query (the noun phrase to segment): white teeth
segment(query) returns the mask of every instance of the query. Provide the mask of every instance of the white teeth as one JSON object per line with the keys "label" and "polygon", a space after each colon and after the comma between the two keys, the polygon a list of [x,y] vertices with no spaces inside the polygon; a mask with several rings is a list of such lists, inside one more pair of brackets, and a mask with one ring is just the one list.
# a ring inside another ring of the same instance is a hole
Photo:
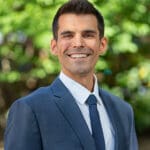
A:
{"label": "white teeth", "polygon": [[84,58],[88,56],[85,54],[71,54],[73,55],[69,55],[73,58]]}

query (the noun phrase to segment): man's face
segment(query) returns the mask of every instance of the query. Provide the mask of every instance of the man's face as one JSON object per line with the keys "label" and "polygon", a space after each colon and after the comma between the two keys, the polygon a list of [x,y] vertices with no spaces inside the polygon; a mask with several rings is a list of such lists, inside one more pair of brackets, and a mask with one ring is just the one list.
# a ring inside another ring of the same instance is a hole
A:
{"label": "man's face", "polygon": [[95,16],[89,14],[83,15],[69,14],[70,13],[61,15],[58,21],[58,36],[57,40],[52,39],[51,44],[52,54],[57,55],[60,62],[62,71],[67,75],[71,77],[89,75],[93,74],[95,65],[98,59],[100,54],[102,54],[105,50],[107,42],[105,38],[100,39],[97,21]]}

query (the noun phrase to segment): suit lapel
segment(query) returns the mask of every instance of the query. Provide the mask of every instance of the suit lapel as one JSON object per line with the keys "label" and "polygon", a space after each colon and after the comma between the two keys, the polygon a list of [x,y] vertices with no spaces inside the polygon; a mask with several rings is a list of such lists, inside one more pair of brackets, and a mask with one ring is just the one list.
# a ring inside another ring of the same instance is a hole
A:
{"label": "suit lapel", "polygon": [[83,148],[83,149],[90,150],[95,150],[94,140],[93,139],[85,121],[83,117],[79,108],[74,99],[68,90],[59,79],[56,79],[52,85],[52,90],[55,97],[54,101],[70,125],[79,139]]}
{"label": "suit lapel", "polygon": [[124,132],[124,127],[123,129],[122,121],[118,114],[119,114],[117,108],[116,110],[115,102],[114,102],[112,97],[104,92],[105,91],[100,90],[100,92],[99,92],[104,104],[109,116],[111,122],[114,130],[115,132],[115,150],[126,150],[125,146],[124,148],[123,146],[125,142],[125,138],[122,136],[126,134],[122,133]]}

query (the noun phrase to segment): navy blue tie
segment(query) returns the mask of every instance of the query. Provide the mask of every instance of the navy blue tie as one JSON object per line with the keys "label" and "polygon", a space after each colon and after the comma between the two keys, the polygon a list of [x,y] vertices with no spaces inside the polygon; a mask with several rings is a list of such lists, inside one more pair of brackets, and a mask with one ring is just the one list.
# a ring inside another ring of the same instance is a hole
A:
{"label": "navy blue tie", "polygon": [[96,150],[105,150],[105,143],[103,133],[101,124],[98,111],[97,108],[97,100],[95,96],[94,95],[90,95],[87,100],[88,101],[86,101],[89,106],[89,110],[91,125],[92,131],[92,135],[94,139],[96,147]]}

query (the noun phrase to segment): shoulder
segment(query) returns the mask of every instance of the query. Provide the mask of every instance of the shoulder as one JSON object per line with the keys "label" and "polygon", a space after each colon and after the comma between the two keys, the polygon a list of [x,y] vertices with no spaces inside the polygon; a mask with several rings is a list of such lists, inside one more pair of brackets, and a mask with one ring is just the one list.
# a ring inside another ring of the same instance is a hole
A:
{"label": "shoulder", "polygon": [[43,110],[46,108],[44,107],[50,106],[48,107],[53,108],[55,104],[53,99],[55,98],[55,94],[54,90],[57,91],[62,92],[62,90],[60,90],[60,86],[62,86],[60,81],[59,78],[56,78],[50,85],[43,87],[41,87],[37,89],[29,94],[18,99],[12,104],[10,109],[12,109],[18,107],[27,107],[32,110],[36,111],[41,109]]}
{"label": "shoulder", "polygon": [[19,108],[17,107],[23,108],[25,107],[31,109],[34,107],[38,107],[42,105],[44,105],[44,103],[46,103],[52,99],[51,96],[52,98],[51,89],[51,84],[50,86],[42,87],[39,88],[27,95],[20,98],[16,100],[15,101],[11,106],[10,109],[15,109],[16,107]]}
{"label": "shoulder", "polygon": [[102,96],[102,98],[104,102],[104,103],[108,103],[115,109],[119,112],[124,114],[125,113],[129,113],[129,114],[133,113],[132,106],[127,102],[123,99],[117,96],[116,96],[109,92],[105,90],[101,89],[100,90],[100,96]]}
{"label": "shoulder", "polygon": [[21,102],[25,101],[29,103],[35,101],[36,100],[40,101],[38,100],[42,100],[46,98],[47,99],[50,95],[50,90],[51,92],[50,87],[51,86],[46,86],[48,87],[41,87],[32,92],[27,95],[23,97],[18,99],[17,101],[23,101]]}

